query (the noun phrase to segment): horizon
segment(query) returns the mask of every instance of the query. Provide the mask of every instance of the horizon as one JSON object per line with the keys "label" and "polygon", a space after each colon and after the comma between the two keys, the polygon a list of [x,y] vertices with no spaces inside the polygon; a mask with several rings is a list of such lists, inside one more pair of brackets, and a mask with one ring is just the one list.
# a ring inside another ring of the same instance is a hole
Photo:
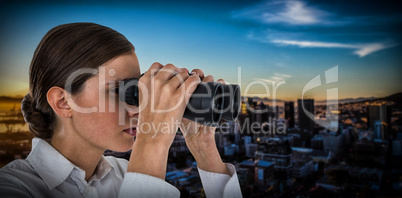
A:
{"label": "horizon", "polygon": [[[242,89],[242,96],[275,98],[279,100],[292,100],[303,97],[303,90],[308,83],[318,77],[320,86],[314,87],[307,91],[304,97],[319,100],[380,97],[388,96],[402,91],[401,67],[402,59],[399,55],[402,50],[402,37],[398,28],[402,23],[402,17],[397,8],[397,2],[360,1],[350,2],[342,1],[335,4],[310,0],[277,1],[273,0],[257,1],[209,1],[191,2],[174,0],[168,3],[161,1],[119,1],[111,3],[105,1],[95,2],[90,1],[54,2],[40,1],[36,3],[24,2],[16,4],[10,2],[1,7],[2,17],[0,39],[2,46],[0,50],[0,95],[13,96],[17,95],[24,96],[28,91],[28,70],[35,48],[45,33],[53,27],[61,24],[81,21],[98,23],[112,28],[123,34],[135,46],[141,70],[145,71],[153,62],[172,63],[180,67],[199,68],[212,75],[217,79],[222,78],[230,83],[239,84]],[[321,84],[321,80],[326,83],[327,72],[336,67],[336,80],[329,84]],[[326,93],[335,87],[337,92],[331,96]],[[273,93],[276,84],[278,89]],[[249,87],[253,82],[259,82]]]}
{"label": "horizon", "polygon": [[[367,100],[374,99],[378,99],[387,97],[392,96],[398,94],[402,94],[402,92],[397,92],[389,95],[378,97],[373,96],[369,97],[361,97],[347,98],[343,98],[335,99],[339,101],[348,100],[354,100],[363,99]],[[0,95],[0,99],[2,99],[4,97],[15,99],[20,99],[22,100],[24,96],[22,95]],[[245,96],[241,95],[241,97],[246,98],[258,98],[264,100],[268,100],[272,101],[274,100],[267,97],[263,98],[256,96]],[[275,100],[284,102],[291,101],[296,101],[300,99],[302,98],[298,98],[290,100],[286,100],[279,98],[275,99]],[[328,99],[322,100],[317,100],[313,98],[304,98],[305,100],[310,99],[312,99],[316,101],[317,102],[323,102],[332,101],[331,99],[327,100]]]}

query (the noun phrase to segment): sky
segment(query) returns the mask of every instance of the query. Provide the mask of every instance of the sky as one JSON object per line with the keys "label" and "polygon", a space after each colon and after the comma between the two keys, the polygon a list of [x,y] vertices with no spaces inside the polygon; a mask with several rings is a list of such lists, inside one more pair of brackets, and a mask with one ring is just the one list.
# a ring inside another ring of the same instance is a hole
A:
{"label": "sky", "polygon": [[[273,99],[292,100],[300,98],[313,98],[317,100],[365,97],[381,97],[402,91],[402,55],[402,16],[397,1],[309,1],[305,0],[285,1],[272,0],[260,1],[251,0],[247,1],[173,1],[74,1],[38,1],[34,3],[21,1],[17,4],[9,3],[2,5],[0,9],[0,95],[23,96],[28,90],[29,66],[34,50],[46,32],[57,25],[75,22],[93,22],[113,28],[126,36],[135,47],[140,64],[141,72],[146,71],[153,62],[170,63],[182,67],[203,69],[205,73],[213,75],[216,79],[223,78],[229,83],[241,85],[242,95],[265,97]],[[337,90],[337,94],[327,94],[329,89]],[[306,89],[312,79],[315,84]]]}

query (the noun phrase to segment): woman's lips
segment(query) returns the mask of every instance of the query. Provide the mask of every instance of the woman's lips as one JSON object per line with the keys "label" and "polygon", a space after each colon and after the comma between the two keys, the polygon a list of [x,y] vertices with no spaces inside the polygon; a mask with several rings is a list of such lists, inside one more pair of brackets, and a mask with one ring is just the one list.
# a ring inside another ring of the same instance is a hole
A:
{"label": "woman's lips", "polygon": [[133,128],[129,128],[122,131],[132,136],[135,136],[136,134],[136,127],[131,127]]}

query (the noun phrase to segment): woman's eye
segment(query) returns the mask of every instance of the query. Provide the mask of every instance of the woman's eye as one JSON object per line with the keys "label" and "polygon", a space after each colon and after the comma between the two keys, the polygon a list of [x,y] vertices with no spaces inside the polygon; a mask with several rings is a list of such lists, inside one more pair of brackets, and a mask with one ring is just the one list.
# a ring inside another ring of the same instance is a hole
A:
{"label": "woman's eye", "polygon": [[119,94],[119,88],[114,88],[109,91],[112,92],[116,94]]}

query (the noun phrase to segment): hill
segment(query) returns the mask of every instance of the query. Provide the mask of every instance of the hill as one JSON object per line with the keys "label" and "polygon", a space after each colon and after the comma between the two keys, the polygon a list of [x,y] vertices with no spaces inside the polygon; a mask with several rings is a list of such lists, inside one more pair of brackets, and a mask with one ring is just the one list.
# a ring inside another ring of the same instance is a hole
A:
{"label": "hill", "polygon": [[4,96],[0,96],[0,103],[20,103],[22,101],[23,97],[16,97]]}

